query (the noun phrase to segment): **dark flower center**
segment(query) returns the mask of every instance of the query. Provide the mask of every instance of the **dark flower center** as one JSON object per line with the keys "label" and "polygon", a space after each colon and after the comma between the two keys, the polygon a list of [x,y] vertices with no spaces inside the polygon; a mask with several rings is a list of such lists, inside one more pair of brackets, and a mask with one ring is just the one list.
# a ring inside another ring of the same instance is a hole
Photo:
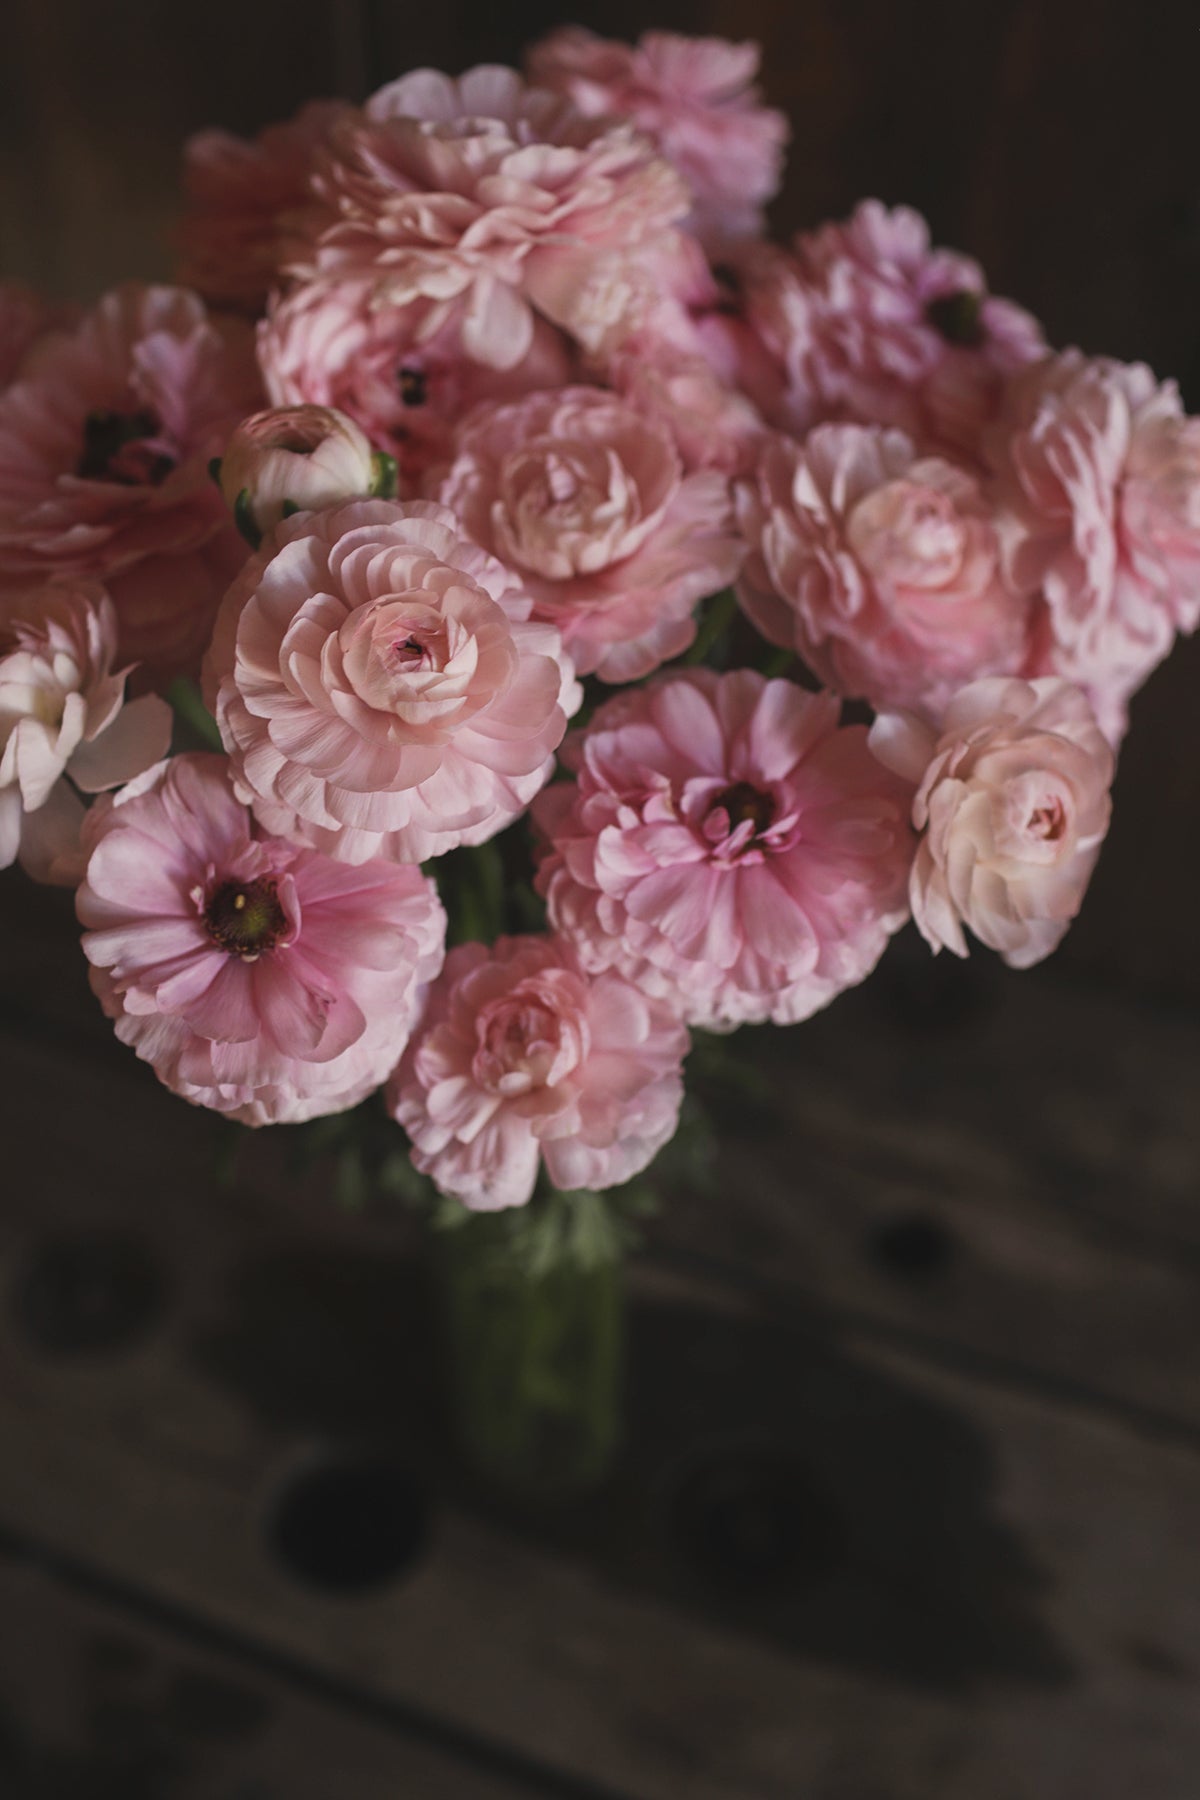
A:
{"label": "dark flower center", "polygon": [[985,341],[986,335],[981,316],[984,295],[976,291],[964,289],[943,294],[927,303],[924,317],[946,342],[960,347],[979,348]]}
{"label": "dark flower center", "polygon": [[158,485],[174,468],[176,460],[161,435],[161,422],[149,408],[127,413],[105,410],[93,411],[85,420],[82,452],[75,471],[80,478],[114,482],[131,486]]}
{"label": "dark flower center", "polygon": [[278,899],[274,879],[264,877],[245,883],[229,881],[216,888],[209,899],[204,914],[204,923],[210,938],[221,948],[250,961],[275,946],[287,930],[288,920]]}
{"label": "dark flower center", "polygon": [[402,403],[406,406],[422,406],[426,403],[428,395],[428,380],[424,371],[410,365],[400,365],[397,376],[397,385]]}
{"label": "dark flower center", "polygon": [[715,798],[712,808],[723,808],[728,815],[731,833],[748,820],[752,822],[755,836],[759,836],[768,829],[776,812],[773,797],[746,782],[739,782],[720,792]]}

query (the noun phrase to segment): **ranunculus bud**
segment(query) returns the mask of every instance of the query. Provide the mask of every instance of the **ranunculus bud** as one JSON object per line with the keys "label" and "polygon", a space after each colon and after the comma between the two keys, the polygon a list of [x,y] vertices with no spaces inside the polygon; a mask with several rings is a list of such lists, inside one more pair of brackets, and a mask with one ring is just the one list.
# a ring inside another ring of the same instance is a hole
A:
{"label": "ranunculus bud", "polygon": [[396,468],[392,458],[373,451],[370,441],[354,421],[335,409],[308,405],[263,410],[245,419],[233,433],[223,458],[212,469],[241,532],[256,549],[267,531],[294,512],[322,510],[356,498],[395,495]]}

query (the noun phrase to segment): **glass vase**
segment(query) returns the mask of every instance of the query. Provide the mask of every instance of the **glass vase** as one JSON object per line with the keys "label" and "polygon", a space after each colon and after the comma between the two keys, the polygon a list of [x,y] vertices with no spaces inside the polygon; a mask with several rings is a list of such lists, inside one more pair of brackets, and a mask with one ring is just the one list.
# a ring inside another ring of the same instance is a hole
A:
{"label": "glass vase", "polygon": [[434,1247],[450,1419],[457,1451],[473,1472],[500,1494],[530,1502],[553,1502],[594,1488],[609,1470],[619,1438],[624,1315],[622,1236],[603,1196],[588,1192],[539,1194],[528,1207],[487,1214],[466,1214],[435,1231]]}

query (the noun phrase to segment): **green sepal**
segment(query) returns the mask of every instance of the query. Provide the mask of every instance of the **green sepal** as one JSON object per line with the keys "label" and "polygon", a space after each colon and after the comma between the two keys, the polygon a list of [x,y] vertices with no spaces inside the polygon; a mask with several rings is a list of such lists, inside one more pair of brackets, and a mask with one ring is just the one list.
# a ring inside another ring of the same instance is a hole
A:
{"label": "green sepal", "polygon": [[254,517],[249,488],[243,488],[239,493],[233,507],[234,520],[239,532],[255,551],[260,547],[263,534]]}
{"label": "green sepal", "polygon": [[371,497],[395,499],[398,489],[398,469],[396,459],[385,452],[375,452],[372,457],[373,477],[369,492]]}

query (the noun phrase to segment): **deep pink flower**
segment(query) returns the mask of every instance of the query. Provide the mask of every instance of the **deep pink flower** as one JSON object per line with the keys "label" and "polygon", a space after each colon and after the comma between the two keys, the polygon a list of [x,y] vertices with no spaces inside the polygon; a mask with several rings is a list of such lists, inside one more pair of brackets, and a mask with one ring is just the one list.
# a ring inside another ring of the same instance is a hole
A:
{"label": "deep pink flower", "polygon": [[938,457],[921,457],[904,434],[879,427],[828,424],[816,427],[802,444],[779,436],[765,446],[753,480],[739,487],[739,521],[752,552],[737,590],[743,608],[769,641],[794,649],[822,679],[843,695],[868,698],[876,707],[910,706],[934,716],[963,683],[983,674],[1020,672],[1027,653],[1030,607],[1004,584],[993,511],[972,474]]}
{"label": "deep pink flower", "polygon": [[77,853],[84,809],[78,793],[92,794],[121,785],[167,754],[173,719],[167,703],[150,694],[124,705],[127,669],[114,670],[118,628],[112,604],[99,586],[49,585],[29,594],[0,599],[0,869],[18,859],[33,878],[75,886],[83,870]]}
{"label": "deep pink flower", "polygon": [[1078,911],[1109,823],[1113,756],[1083,691],[1052,677],[1029,682],[994,678],[970,684],[949,704],[939,733],[908,715],[883,715],[872,726],[870,745],[882,762],[916,787],[912,822],[923,833],[912,869],[910,892],[914,920],[932,948],[967,955],[963,925],[1013,967],[1026,968],[1044,959],[1057,946]]}
{"label": "deep pink flower", "polygon": [[627,118],[647,135],[687,181],[693,197],[693,227],[713,251],[763,229],[763,208],[778,190],[790,125],[783,113],[764,107],[755,82],[761,58],[758,44],[647,30],[635,45],[598,37],[582,27],[566,26],[543,38],[526,56],[530,77],[540,86],[565,94],[585,115]]}
{"label": "deep pink flower", "polygon": [[990,295],[980,266],[960,253],[931,247],[927,223],[913,210],[866,200],[847,220],[798,237],[792,254],[769,246],[754,246],[738,262],[743,314],[779,365],[781,380],[770,419],[785,429],[802,432],[819,419],[842,418],[897,426],[924,443],[976,459],[982,433],[998,411],[1006,378],[1046,352],[1037,321],[1013,303]]}
{"label": "deep pink flower", "polygon": [[1124,730],[1126,702],[1171,647],[1176,630],[1192,632],[1200,621],[1200,420],[1185,418],[1175,384],[1158,384],[1146,365],[1126,365],[1067,351],[1028,371],[1012,385],[1005,414],[990,441],[1001,493],[1013,511],[1008,562],[1015,586],[1036,600],[1039,617],[1036,647],[1028,673],[1061,676],[1086,688],[1110,741],[1117,742]]}
{"label": "deep pink flower", "polygon": [[352,110],[341,101],[317,101],[305,104],[291,121],[267,127],[250,141],[214,128],[192,136],[185,146],[184,179],[186,206],[180,233],[180,281],[198,291],[214,306],[236,308],[253,316],[262,311],[269,293],[280,281],[283,256],[296,210],[310,202],[309,180],[318,148],[326,141],[336,121]]}
{"label": "deep pink flower", "polygon": [[613,973],[588,976],[562,942],[533,936],[501,939],[489,947],[471,942],[450,952],[423,1019],[388,1089],[389,1106],[412,1140],[412,1162],[444,1192],[481,1211],[523,1205],[533,1194],[540,1161],[555,1187],[600,1189],[623,1183],[646,1166],[675,1132],[682,1096],[681,1062],[688,1049],[687,1034],[671,1010]]}
{"label": "deep pink flower", "polygon": [[578,386],[478,410],[460,432],[458,455],[439,493],[470,536],[513,570],[533,600],[537,616],[554,622],[579,673],[596,672],[607,681],[634,680],[685,649],[696,633],[691,611],[700,599],[728,585],[742,558],[726,480],[716,471],[685,475],[669,431],[603,390]]}
{"label": "deep pink flower", "polygon": [[0,586],[21,589],[48,579],[102,579],[117,609],[121,657],[146,663],[163,676],[198,663],[220,595],[246,551],[208,474],[208,462],[259,395],[249,330],[207,317],[200,301],[186,290],[129,284],[105,296],[72,333],[50,333],[27,354],[19,380],[0,397]]}
{"label": "deep pink flower", "polygon": [[577,781],[546,789],[533,810],[546,845],[538,876],[553,928],[573,942],[584,968],[613,969],[675,1005],[690,1024],[718,1030],[753,1021],[797,1022],[869,973],[906,914],[905,889],[914,845],[908,826],[909,792],[869,755],[864,727],[838,727],[838,701],[744,669],[722,675],[698,669],[671,675],[608,700],[573,746]]}
{"label": "deep pink flower", "polygon": [[118,1033],[176,1094],[254,1125],[298,1120],[351,1107],[382,1082],[403,1050],[425,989],[443,961],[445,918],[434,887],[417,869],[376,862],[353,868],[257,831],[251,815],[234,797],[223,757],[183,754],[159,765],[92,810],[83,831],[88,872],[76,898],[93,987]]}
{"label": "deep pink flower", "polygon": [[313,181],[316,201],[291,252],[291,273],[303,279],[330,272],[384,279],[397,306],[423,301],[461,311],[461,340],[468,357],[496,368],[511,368],[525,359],[533,347],[535,310],[572,332],[578,307],[598,264],[636,256],[688,209],[687,189],[675,172],[631,126],[586,119],[560,97],[529,88],[509,69],[483,65],[457,79],[422,69],[391,83],[335,128]]}
{"label": "deep pink flower", "polygon": [[418,862],[462,843],[481,843],[522,812],[553,770],[555,750],[581,694],[554,627],[531,620],[532,603],[509,572],[461,534],[453,514],[431,503],[368,501],[285,520],[237,579],[221,608],[205,670],[206,692],[233,762],[239,789],[266,827],[355,863],[378,856]]}
{"label": "deep pink flower", "polygon": [[464,348],[465,301],[447,305],[424,298],[397,303],[386,282],[370,275],[360,278],[335,277],[303,283],[274,303],[258,331],[258,354],[268,393],[277,406],[306,402],[338,408],[356,421],[378,449],[396,458],[403,496],[420,497],[435,474],[451,461],[456,427],[465,414],[481,400],[509,398],[533,389],[563,386],[570,378],[571,360],[567,338],[542,318],[535,318],[528,353],[514,366],[498,369],[473,359]]}

